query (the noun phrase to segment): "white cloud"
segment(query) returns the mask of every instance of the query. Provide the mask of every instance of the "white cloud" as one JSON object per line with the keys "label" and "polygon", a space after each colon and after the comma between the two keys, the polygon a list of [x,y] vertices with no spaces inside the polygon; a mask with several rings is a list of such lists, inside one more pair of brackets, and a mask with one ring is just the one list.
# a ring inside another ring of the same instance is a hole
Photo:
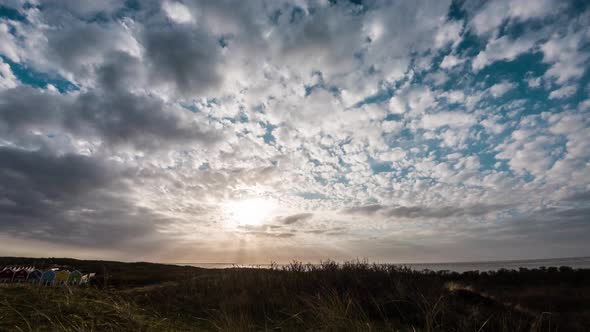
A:
{"label": "white cloud", "polygon": [[428,114],[424,115],[421,122],[423,128],[428,129],[435,129],[443,126],[447,126],[455,128],[468,128],[476,123],[476,118],[471,114],[459,112],[440,112],[442,113]]}
{"label": "white cloud", "polygon": [[555,13],[560,6],[559,1],[555,0],[540,0],[536,1],[520,0],[499,0],[487,2],[478,12],[473,19],[471,23],[477,33],[481,35],[492,31],[499,27],[502,22],[507,19],[525,20],[535,18],[541,18]]}
{"label": "white cloud", "polygon": [[378,155],[379,159],[379,160],[386,161],[396,162],[401,160],[406,156],[406,152],[402,149],[398,148],[396,148],[389,151],[384,152]]}
{"label": "white cloud", "polygon": [[451,103],[461,103],[465,101],[465,95],[463,91],[459,90],[454,90],[443,94],[448,100]]}
{"label": "white cloud", "polygon": [[452,42],[455,47],[461,40],[461,34],[463,27],[463,21],[451,21],[446,23],[439,29],[438,29],[437,33],[435,37],[435,44],[436,48],[440,48],[451,42]]}
{"label": "white cloud", "polygon": [[399,133],[403,128],[403,123],[398,121],[383,121],[382,124],[382,129],[384,133]]}
{"label": "white cloud", "polygon": [[535,77],[527,80],[527,85],[531,88],[536,88],[540,87],[542,82],[542,78],[540,77]]}
{"label": "white cloud", "polygon": [[431,90],[427,88],[412,88],[407,95],[407,100],[408,106],[412,113],[416,115],[424,113],[427,109],[436,105],[436,102],[433,94]]}
{"label": "white cloud", "polygon": [[587,99],[583,101],[578,105],[578,109],[581,111],[586,111],[590,110],[590,99]]}
{"label": "white cloud", "polygon": [[585,71],[584,66],[585,61],[590,57],[590,53],[579,50],[583,42],[588,39],[585,30],[575,32],[571,32],[563,36],[556,34],[554,35],[540,47],[543,53],[543,61],[552,65],[545,73],[545,77],[550,78],[555,78],[558,84],[562,84],[570,80],[580,78]]}
{"label": "white cloud", "polygon": [[426,78],[427,81],[431,81],[437,86],[439,86],[445,83],[449,80],[449,76],[442,71],[438,71],[436,72],[432,72],[427,75]]}
{"label": "white cloud", "polygon": [[453,55],[448,55],[443,58],[443,59],[440,65],[441,68],[445,69],[449,69],[454,67],[466,61],[466,59],[461,59]]}
{"label": "white cloud", "polygon": [[4,89],[16,87],[18,83],[17,79],[14,75],[11,69],[9,64],[5,63],[1,58],[0,61],[0,89]]}
{"label": "white cloud", "polygon": [[571,96],[576,92],[577,88],[577,87],[573,85],[568,85],[570,86],[564,86],[556,90],[553,90],[549,95],[549,99],[561,99],[566,98]]}
{"label": "white cloud", "polygon": [[487,44],[485,50],[480,52],[474,59],[472,63],[472,67],[474,71],[478,71],[497,61],[512,61],[518,56],[530,50],[534,44],[533,40],[522,38],[511,40],[507,35],[502,37],[498,38],[491,41]]}
{"label": "white cloud", "polygon": [[404,101],[398,96],[394,96],[390,98],[389,103],[389,109],[391,113],[397,114],[401,114],[405,113],[406,109],[406,106]]}
{"label": "white cloud", "polygon": [[551,151],[558,154],[559,150],[555,148],[556,141],[553,137],[541,136],[535,137],[531,139],[528,137],[521,137],[513,135],[515,142],[510,148],[498,154],[496,158],[507,159],[512,170],[519,173],[528,172],[537,177],[542,177],[545,173],[553,164],[553,157],[546,152]]}
{"label": "white cloud", "polygon": [[16,62],[20,62],[20,51],[17,45],[15,38],[10,31],[11,27],[7,24],[3,22],[0,22],[0,54],[5,56],[12,61]]}
{"label": "white cloud", "polygon": [[512,83],[505,81],[503,81],[503,82],[492,85],[489,90],[492,96],[496,98],[498,98],[502,96],[509,91],[515,87],[516,86]]}
{"label": "white cloud", "polygon": [[170,18],[176,22],[181,23],[190,23],[194,22],[194,18],[188,8],[183,4],[179,2],[175,1],[165,1],[162,5],[163,10],[165,11],[169,18]]}

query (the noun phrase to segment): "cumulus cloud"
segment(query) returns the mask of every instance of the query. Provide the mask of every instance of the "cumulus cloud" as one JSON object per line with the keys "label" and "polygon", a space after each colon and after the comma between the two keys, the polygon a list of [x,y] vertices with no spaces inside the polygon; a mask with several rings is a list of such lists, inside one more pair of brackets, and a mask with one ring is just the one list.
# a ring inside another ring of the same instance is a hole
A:
{"label": "cumulus cloud", "polygon": [[186,115],[187,111],[168,105],[159,98],[122,93],[106,94],[90,92],[72,96],[64,96],[32,89],[26,86],[0,92],[4,101],[0,104],[2,125],[9,131],[34,130],[49,134],[64,131],[80,137],[95,135],[98,140],[111,144],[130,144],[140,148],[148,146],[158,147],[164,144],[185,141],[212,143],[222,138],[214,129],[204,128],[198,123],[199,117]]}
{"label": "cumulus cloud", "polygon": [[71,243],[99,248],[106,245],[120,245],[128,241],[133,242],[137,238],[147,242],[156,238],[157,217],[155,213],[134,205],[122,195],[129,189],[117,181],[125,175],[124,171],[94,158],[76,154],[54,155],[48,151],[38,150],[30,151],[4,147],[0,149],[0,191],[2,196],[1,213],[3,222],[0,227],[3,233],[51,241]]}
{"label": "cumulus cloud", "polygon": [[502,96],[509,91],[515,87],[515,85],[509,82],[504,81],[504,82],[494,84],[494,85],[490,87],[489,91],[493,97],[498,98]]}
{"label": "cumulus cloud", "polygon": [[440,112],[442,113],[428,114],[424,115],[422,119],[422,124],[423,128],[430,129],[435,129],[440,127],[447,126],[454,128],[462,128],[469,127],[476,123],[475,117],[471,114],[455,112]]}
{"label": "cumulus cloud", "polygon": [[348,208],[343,212],[356,215],[374,215],[378,213],[387,217],[404,218],[408,219],[427,218],[441,219],[446,218],[464,216],[480,216],[488,213],[495,212],[511,207],[511,204],[506,204],[488,205],[480,204],[463,207],[452,207],[444,206],[435,208],[420,206],[385,206],[378,204]]}
{"label": "cumulus cloud", "polygon": [[8,24],[4,22],[0,22],[0,53],[9,59],[15,62],[20,62],[20,51],[17,45],[15,36],[10,33],[11,28]]}
{"label": "cumulus cloud", "polygon": [[577,88],[576,86],[571,85],[569,86],[565,86],[560,88],[553,91],[549,94],[549,99],[557,99],[566,98],[571,96],[576,92]]}
{"label": "cumulus cloud", "polygon": [[189,23],[194,22],[194,18],[187,7],[183,3],[175,1],[165,1],[162,5],[163,9],[169,18],[179,23]]}
{"label": "cumulus cloud", "polygon": [[[481,34],[488,33],[497,28],[506,20],[518,20],[522,21],[537,18],[541,18],[555,13],[555,8],[561,7],[557,0],[543,0],[534,2],[523,0],[501,0],[487,3],[477,11],[471,23],[476,33]],[[466,1],[465,7],[469,8],[472,4]]]}
{"label": "cumulus cloud", "polygon": [[486,46],[485,50],[479,52],[472,62],[472,67],[474,71],[479,71],[492,63],[498,61],[512,61],[518,56],[530,50],[534,44],[533,40],[521,38],[520,39],[512,40],[507,36],[503,36],[489,42]]}
{"label": "cumulus cloud", "polygon": [[452,68],[466,61],[466,59],[461,59],[454,55],[448,55],[443,58],[443,59],[440,65],[441,68],[446,69]]}
{"label": "cumulus cloud", "polygon": [[313,215],[312,213],[299,213],[301,214],[296,214],[284,217],[279,218],[279,222],[284,223],[282,224],[288,225],[296,223],[310,219]]}
{"label": "cumulus cloud", "polygon": [[[588,37],[584,30],[575,31],[580,28],[574,24],[565,34],[555,34],[540,47],[543,53],[543,61],[552,66],[545,72],[545,77],[556,79],[557,83],[562,84],[572,79],[580,78],[584,72],[584,64],[590,56],[590,53],[580,50],[581,46],[587,41]],[[585,24],[587,20],[583,20],[580,24]]]}
{"label": "cumulus cloud", "polygon": [[10,66],[2,60],[0,58],[0,89],[12,88],[17,86],[17,81],[18,81],[16,77],[13,73]]}
{"label": "cumulus cloud", "polygon": [[194,30],[188,27],[180,26],[174,27],[167,26],[148,28],[143,35],[143,41],[146,51],[146,57],[149,62],[147,66],[150,73],[150,78],[154,84],[161,87],[167,93],[179,92],[181,96],[199,96],[204,95],[220,84],[222,79],[220,71],[221,47],[215,38],[204,31]]}

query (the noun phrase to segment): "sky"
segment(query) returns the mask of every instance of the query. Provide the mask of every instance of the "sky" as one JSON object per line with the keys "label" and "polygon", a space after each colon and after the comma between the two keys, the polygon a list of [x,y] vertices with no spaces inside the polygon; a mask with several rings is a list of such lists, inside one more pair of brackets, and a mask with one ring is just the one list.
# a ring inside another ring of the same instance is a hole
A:
{"label": "sky", "polygon": [[561,257],[590,255],[590,2],[557,0],[437,1],[254,0],[250,1],[134,1],[0,0],[0,255],[69,257],[135,261],[252,263],[365,259],[378,262],[434,262]]}

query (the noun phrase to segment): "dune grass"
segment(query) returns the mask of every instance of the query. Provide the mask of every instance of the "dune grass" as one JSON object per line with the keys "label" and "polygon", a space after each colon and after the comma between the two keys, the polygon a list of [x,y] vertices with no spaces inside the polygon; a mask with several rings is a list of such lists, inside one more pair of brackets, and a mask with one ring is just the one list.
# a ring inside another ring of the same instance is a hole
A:
{"label": "dune grass", "polygon": [[[170,267],[170,274],[166,274],[166,265],[154,269],[162,276],[153,273],[148,278],[154,282],[147,286],[145,274],[137,283],[125,276],[126,283],[116,281],[121,271],[145,268],[140,265],[118,265],[120,272],[107,272],[115,281],[110,283],[98,278],[93,286],[85,287],[56,287],[46,288],[27,285],[0,285],[0,331],[424,331],[583,331],[590,315],[585,310],[590,302],[586,294],[565,300],[555,289],[560,289],[571,296],[584,287],[590,271],[551,270],[500,272],[492,274],[469,273],[463,274],[418,272],[389,265],[376,265],[358,261],[341,264],[326,262],[320,265],[311,265],[295,262],[287,266],[268,269],[250,269],[240,268],[217,270]],[[553,307],[548,312],[542,303],[574,303],[562,309]],[[532,288],[525,287],[527,279]]]}

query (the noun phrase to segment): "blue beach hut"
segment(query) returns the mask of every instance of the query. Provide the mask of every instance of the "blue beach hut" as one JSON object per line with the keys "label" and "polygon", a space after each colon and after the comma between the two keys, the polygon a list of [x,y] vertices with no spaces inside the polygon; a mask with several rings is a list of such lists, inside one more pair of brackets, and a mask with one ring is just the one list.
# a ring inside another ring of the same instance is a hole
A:
{"label": "blue beach hut", "polygon": [[27,282],[35,284],[40,282],[43,272],[42,272],[38,270],[34,270],[30,272],[27,279]]}
{"label": "blue beach hut", "polygon": [[40,284],[44,286],[51,285],[53,284],[55,277],[55,272],[51,270],[48,270],[43,273],[40,280]]}

